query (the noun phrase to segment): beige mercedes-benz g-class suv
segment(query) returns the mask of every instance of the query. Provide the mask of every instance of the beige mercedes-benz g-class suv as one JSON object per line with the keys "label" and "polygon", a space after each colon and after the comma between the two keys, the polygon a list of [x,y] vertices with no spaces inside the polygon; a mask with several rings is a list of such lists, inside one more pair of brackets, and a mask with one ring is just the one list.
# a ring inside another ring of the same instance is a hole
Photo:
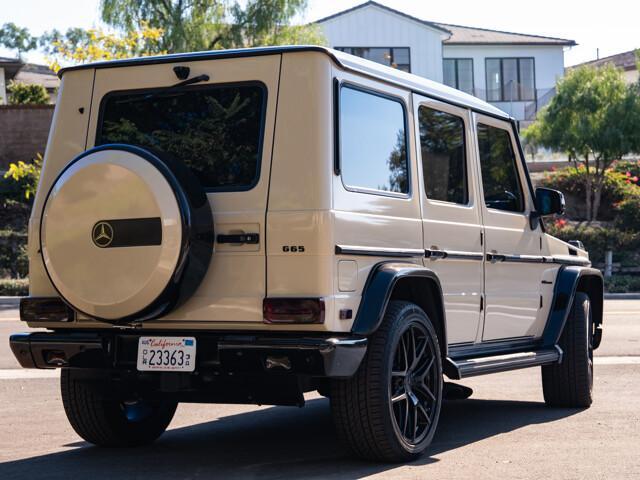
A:
{"label": "beige mercedes-benz g-class suv", "polygon": [[532,188],[514,121],[501,111],[479,99],[428,80],[329,49],[317,47],[276,47],[173,55],[90,64],[61,70],[60,91],[29,227],[30,295],[21,300],[20,316],[30,326],[48,330],[11,335],[11,349],[24,368],[61,368],[62,400],[71,425],[86,441],[103,446],[132,446],[154,441],[167,427],[179,402],[303,405],[305,392],[317,391],[329,398],[338,435],[357,456],[388,461],[408,460],[424,451],[432,440],[449,380],[540,365],[545,402],[555,406],[588,407],[592,401],[593,351],[601,341],[603,281],[579,242],[565,243],[546,234],[540,217],[563,212],[564,200],[559,191]]}

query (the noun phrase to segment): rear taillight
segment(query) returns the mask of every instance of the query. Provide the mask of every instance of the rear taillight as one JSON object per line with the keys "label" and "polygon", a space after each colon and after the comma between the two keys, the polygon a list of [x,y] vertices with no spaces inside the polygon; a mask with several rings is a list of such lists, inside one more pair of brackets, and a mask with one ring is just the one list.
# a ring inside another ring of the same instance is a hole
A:
{"label": "rear taillight", "polygon": [[265,323],[276,324],[319,324],[324,323],[325,307],[323,299],[313,298],[266,298],[263,302],[263,315]]}

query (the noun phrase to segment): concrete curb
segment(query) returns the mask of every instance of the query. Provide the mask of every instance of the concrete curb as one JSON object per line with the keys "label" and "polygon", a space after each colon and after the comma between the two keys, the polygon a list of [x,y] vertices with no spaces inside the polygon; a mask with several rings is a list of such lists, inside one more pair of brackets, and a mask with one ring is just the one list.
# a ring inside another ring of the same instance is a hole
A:
{"label": "concrete curb", "polygon": [[18,307],[20,302],[21,297],[15,296],[0,296],[0,306],[13,306]]}
{"label": "concrete curb", "polygon": [[607,300],[611,300],[632,299],[636,299],[634,300],[640,299],[640,293],[605,293],[604,295],[604,299]]}

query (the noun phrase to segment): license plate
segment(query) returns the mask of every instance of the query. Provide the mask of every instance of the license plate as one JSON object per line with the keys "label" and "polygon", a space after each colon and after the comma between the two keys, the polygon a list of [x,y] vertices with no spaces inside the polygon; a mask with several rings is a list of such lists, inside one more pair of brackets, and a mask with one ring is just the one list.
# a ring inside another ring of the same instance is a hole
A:
{"label": "license plate", "polygon": [[137,367],[137,371],[174,371],[191,372],[195,370],[196,350],[196,339],[193,337],[140,337],[138,346]]}

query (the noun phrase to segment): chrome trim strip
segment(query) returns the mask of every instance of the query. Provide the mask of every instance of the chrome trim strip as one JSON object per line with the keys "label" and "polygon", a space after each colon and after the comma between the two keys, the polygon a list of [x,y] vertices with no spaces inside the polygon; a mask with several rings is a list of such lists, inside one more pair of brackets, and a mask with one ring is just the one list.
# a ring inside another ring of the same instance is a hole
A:
{"label": "chrome trim strip", "polygon": [[389,257],[397,257],[401,258],[414,257],[424,257],[424,250],[420,249],[397,249],[378,247],[350,246],[348,245],[335,245],[335,254],[354,255],[366,256]]}
{"label": "chrome trim strip", "polygon": [[435,260],[440,259],[463,260],[471,260],[482,261],[484,258],[484,254],[481,252],[455,251],[449,250],[445,250],[425,249],[425,257]]}
{"label": "chrome trim strip", "polygon": [[591,262],[588,258],[576,256],[549,256],[551,257],[546,257],[548,262],[556,264],[572,266],[591,266]]}
{"label": "chrome trim strip", "polygon": [[493,263],[501,262],[516,263],[544,263],[565,265],[578,266],[590,266],[591,262],[587,258],[572,256],[549,256],[527,255],[515,255],[495,253],[486,253],[486,260]]}

